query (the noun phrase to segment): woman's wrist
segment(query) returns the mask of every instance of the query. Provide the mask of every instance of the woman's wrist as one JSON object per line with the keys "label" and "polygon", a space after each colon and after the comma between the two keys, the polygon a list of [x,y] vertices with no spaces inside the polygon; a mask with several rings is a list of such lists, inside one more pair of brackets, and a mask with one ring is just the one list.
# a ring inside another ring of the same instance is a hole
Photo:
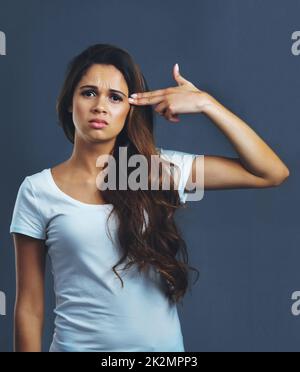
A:
{"label": "woman's wrist", "polygon": [[208,114],[213,108],[218,106],[218,103],[216,99],[209,94],[205,92],[199,92],[199,96],[198,100],[197,105],[199,112],[203,113],[204,114]]}

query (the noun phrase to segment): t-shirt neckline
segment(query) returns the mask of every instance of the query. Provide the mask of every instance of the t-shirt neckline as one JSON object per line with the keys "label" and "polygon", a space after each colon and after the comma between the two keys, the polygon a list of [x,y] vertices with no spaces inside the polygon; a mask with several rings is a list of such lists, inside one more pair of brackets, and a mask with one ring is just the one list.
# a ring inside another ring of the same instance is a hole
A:
{"label": "t-shirt neckline", "polygon": [[67,194],[59,188],[54,179],[51,170],[51,168],[46,168],[45,170],[48,175],[48,179],[49,179],[51,184],[56,191],[58,193],[65,199],[66,199],[77,205],[86,207],[90,208],[94,208],[98,209],[103,208],[109,208],[113,206],[113,204],[107,204],[109,203],[103,204],[91,204],[80,201],[79,200],[74,198]]}

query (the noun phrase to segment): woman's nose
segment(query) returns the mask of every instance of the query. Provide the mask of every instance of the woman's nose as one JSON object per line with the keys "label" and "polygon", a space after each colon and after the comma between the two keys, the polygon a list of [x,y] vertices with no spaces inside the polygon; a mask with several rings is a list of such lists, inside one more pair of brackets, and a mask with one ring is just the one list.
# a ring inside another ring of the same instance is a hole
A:
{"label": "woman's nose", "polygon": [[94,106],[93,109],[99,111],[106,111],[107,109],[107,101],[105,96],[104,95],[100,95],[96,101]]}

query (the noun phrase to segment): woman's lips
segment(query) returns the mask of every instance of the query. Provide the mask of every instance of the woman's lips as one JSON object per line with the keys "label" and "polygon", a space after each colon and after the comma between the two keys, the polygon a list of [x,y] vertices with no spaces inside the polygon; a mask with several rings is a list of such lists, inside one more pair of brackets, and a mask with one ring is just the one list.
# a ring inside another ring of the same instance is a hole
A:
{"label": "woman's lips", "polygon": [[91,121],[89,123],[90,127],[94,128],[95,129],[101,129],[107,126],[107,124],[103,122],[99,122]]}

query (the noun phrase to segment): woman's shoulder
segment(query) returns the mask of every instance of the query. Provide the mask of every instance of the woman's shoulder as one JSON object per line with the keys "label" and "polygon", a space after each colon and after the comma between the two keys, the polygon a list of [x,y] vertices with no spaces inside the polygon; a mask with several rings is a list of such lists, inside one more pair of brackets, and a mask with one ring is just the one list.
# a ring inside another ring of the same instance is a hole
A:
{"label": "woman's shoulder", "polygon": [[19,198],[24,200],[28,199],[33,198],[39,201],[40,204],[43,199],[48,199],[49,190],[49,186],[50,168],[45,168],[37,172],[32,173],[24,177],[20,183],[18,188],[18,192]]}
{"label": "woman's shoulder", "polygon": [[196,155],[192,153],[180,150],[177,150],[173,148],[167,148],[163,146],[164,147],[158,146],[160,147],[156,147],[158,154],[175,155]]}
{"label": "woman's shoulder", "polygon": [[157,153],[158,151],[159,156],[168,161],[174,162],[180,166],[181,166],[193,160],[197,155],[192,153],[173,149],[167,149],[163,147],[156,147]]}
{"label": "woman's shoulder", "polygon": [[51,177],[51,172],[54,172],[57,177],[62,177],[62,175],[67,172],[65,172],[65,162],[66,164],[65,160],[64,162],[54,165],[56,166],[45,168],[39,171],[29,175],[25,177],[24,181],[27,185],[29,183],[41,189],[46,186],[48,182]]}
{"label": "woman's shoulder", "polygon": [[24,186],[28,187],[30,186],[36,188],[36,187],[40,188],[44,186],[47,179],[50,168],[44,168],[44,169],[26,176],[25,177],[22,184],[24,184]]}

